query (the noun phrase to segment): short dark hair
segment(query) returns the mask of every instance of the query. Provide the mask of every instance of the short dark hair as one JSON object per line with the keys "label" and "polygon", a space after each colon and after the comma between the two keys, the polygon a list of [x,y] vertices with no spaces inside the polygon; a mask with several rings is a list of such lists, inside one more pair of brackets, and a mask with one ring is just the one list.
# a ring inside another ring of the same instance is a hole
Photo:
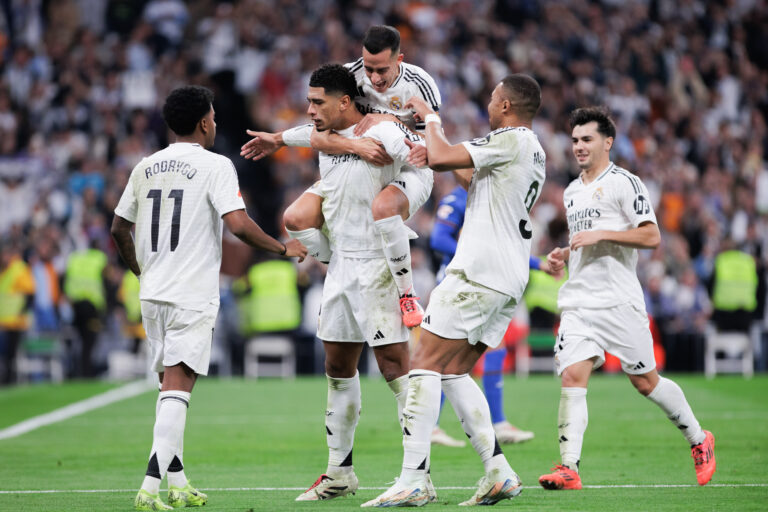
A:
{"label": "short dark hair", "polygon": [[388,25],[376,25],[370,27],[366,32],[363,39],[363,45],[366,50],[372,54],[377,54],[387,49],[391,50],[392,54],[399,54],[400,44],[400,32],[395,28]]}
{"label": "short dark hair", "polygon": [[340,64],[324,64],[315,70],[310,77],[309,87],[320,87],[324,88],[326,94],[332,94],[347,95],[353,100],[357,95],[357,83],[355,77],[347,68]]}
{"label": "short dark hair", "polygon": [[199,121],[211,110],[214,97],[213,92],[207,88],[195,85],[189,85],[174,89],[167,97],[162,112],[163,118],[169,128],[176,134],[182,136],[189,135],[194,132]]}
{"label": "short dark hair", "polygon": [[532,119],[537,113],[541,103],[541,90],[537,81],[528,75],[522,74],[513,74],[506,77],[501,81],[503,89],[508,99],[513,105],[513,109],[517,114],[526,119]]}
{"label": "short dark hair", "polygon": [[572,111],[570,115],[569,120],[572,129],[578,126],[584,125],[594,121],[597,123],[597,132],[606,137],[616,138],[616,126],[607,108],[600,106],[589,107],[579,108]]}

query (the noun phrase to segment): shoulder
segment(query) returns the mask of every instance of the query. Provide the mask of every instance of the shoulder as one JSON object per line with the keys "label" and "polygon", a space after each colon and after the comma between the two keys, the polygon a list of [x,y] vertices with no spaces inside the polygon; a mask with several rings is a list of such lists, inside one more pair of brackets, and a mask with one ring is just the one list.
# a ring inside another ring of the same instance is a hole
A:
{"label": "shoulder", "polygon": [[486,146],[497,141],[506,139],[519,137],[522,132],[527,130],[522,128],[514,127],[503,127],[490,132],[486,136],[477,138],[467,141],[471,146],[480,147]]}
{"label": "shoulder", "polygon": [[387,120],[376,124],[366,131],[365,136],[380,137],[386,136],[393,137],[403,137],[410,138],[408,139],[414,141],[421,140],[419,136],[414,134],[408,127],[401,123]]}
{"label": "shoulder", "polygon": [[355,61],[344,64],[344,65],[349,71],[353,73],[359,86],[360,86],[365,73],[362,56]]}
{"label": "shoulder", "polygon": [[402,63],[403,74],[402,79],[404,83],[410,85],[425,100],[429,102],[433,108],[440,106],[441,98],[436,83],[432,77],[424,70],[418,66],[406,63]]}
{"label": "shoulder", "polygon": [[612,169],[606,175],[610,183],[618,188],[630,189],[636,193],[640,193],[642,191],[643,187],[641,180],[635,175],[625,169],[614,165]]}

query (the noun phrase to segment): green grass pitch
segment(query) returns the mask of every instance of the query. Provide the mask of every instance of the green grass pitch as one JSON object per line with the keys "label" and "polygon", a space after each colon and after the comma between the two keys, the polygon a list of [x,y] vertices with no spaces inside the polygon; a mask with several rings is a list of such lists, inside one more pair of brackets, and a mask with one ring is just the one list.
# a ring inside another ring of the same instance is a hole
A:
{"label": "green grass pitch", "polygon": [[[635,392],[624,376],[594,376],[588,393],[589,421],[581,464],[583,491],[545,491],[537,486],[537,478],[559,459],[555,428],[560,384],[552,376],[535,376],[527,380],[505,380],[505,410],[510,421],[537,434],[531,443],[504,446],[504,451],[526,487],[519,498],[497,504],[497,509],[552,511],[768,511],[768,376],[759,376],[751,380],[723,376],[711,381],[697,376],[672,376],[682,387],[703,426],[715,433],[718,469],[709,487],[697,487],[690,451],[682,437],[658,408]],[[211,497],[205,511],[357,510],[362,502],[377,496],[399,472],[402,450],[393,397],[383,380],[362,378],[363,408],[357,431],[354,463],[361,487],[357,495],[326,502],[295,503],[294,498],[324,471],[326,464],[324,417],[326,387],[324,378],[301,378],[294,380],[222,380],[202,378],[193,393],[187,421],[184,456],[187,475]],[[0,442],[0,511],[128,511],[143,477],[151,441],[156,393],[150,392]],[[0,429],[117,386],[94,381],[59,385],[27,386],[0,390]],[[476,482],[482,475],[482,465],[470,445],[463,449],[435,447],[432,452],[432,473],[440,501],[428,509],[458,510],[457,504],[471,495]],[[464,435],[449,405],[442,413],[441,426],[456,437]]]}

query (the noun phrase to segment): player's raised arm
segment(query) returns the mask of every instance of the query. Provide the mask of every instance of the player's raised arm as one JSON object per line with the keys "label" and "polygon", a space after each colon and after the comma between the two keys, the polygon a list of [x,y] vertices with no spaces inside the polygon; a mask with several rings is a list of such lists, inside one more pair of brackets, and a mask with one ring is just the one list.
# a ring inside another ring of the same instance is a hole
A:
{"label": "player's raised arm", "polygon": [[283,256],[299,258],[299,262],[303,261],[307,254],[307,250],[301,242],[295,239],[290,240],[284,244],[265,233],[247,214],[245,210],[240,209],[229,212],[221,217],[232,233],[244,242],[254,247],[266,250]]}
{"label": "player's raised arm", "polygon": [[425,131],[427,152],[429,167],[435,171],[442,172],[473,167],[473,161],[468,151],[462,144],[452,145],[446,138],[442,129],[440,118],[422,98],[413,97],[407,101],[406,107],[415,110],[415,117],[425,122],[426,126]]}

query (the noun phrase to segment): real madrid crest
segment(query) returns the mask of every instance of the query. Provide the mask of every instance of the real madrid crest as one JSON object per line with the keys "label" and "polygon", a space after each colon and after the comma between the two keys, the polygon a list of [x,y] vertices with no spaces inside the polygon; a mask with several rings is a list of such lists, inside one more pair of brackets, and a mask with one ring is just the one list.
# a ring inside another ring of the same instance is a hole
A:
{"label": "real madrid crest", "polygon": [[603,192],[602,187],[598,187],[596,191],[593,193],[592,198],[594,200],[601,200],[603,196]]}
{"label": "real madrid crest", "polygon": [[403,106],[403,103],[399,96],[394,96],[390,98],[389,104],[389,108],[393,110],[401,110]]}

